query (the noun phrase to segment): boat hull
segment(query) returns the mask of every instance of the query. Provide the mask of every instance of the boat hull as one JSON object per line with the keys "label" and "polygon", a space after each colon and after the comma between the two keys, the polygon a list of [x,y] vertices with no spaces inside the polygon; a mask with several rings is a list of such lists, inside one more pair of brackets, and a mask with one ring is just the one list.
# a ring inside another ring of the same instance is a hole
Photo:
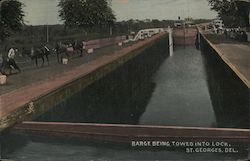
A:
{"label": "boat hull", "polygon": [[175,46],[176,45],[195,45],[198,31],[197,28],[193,27],[194,28],[189,27],[191,28],[175,28],[174,30],[173,37]]}

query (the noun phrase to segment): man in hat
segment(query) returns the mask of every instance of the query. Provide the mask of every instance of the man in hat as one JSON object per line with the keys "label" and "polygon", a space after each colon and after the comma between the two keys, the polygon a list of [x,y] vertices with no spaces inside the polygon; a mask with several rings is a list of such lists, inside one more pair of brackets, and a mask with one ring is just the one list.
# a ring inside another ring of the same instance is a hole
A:
{"label": "man in hat", "polygon": [[8,62],[10,66],[19,71],[20,73],[21,71],[21,70],[17,65],[14,59],[15,59],[16,52],[18,52],[18,49],[12,48],[10,48],[8,52],[7,59]]}

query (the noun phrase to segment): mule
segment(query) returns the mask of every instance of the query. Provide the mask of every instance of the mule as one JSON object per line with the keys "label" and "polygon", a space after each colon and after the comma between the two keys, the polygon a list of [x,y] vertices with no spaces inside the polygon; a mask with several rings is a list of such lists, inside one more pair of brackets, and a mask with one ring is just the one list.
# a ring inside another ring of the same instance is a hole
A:
{"label": "mule", "polygon": [[57,43],[55,49],[55,50],[57,57],[58,63],[62,63],[63,55],[64,53],[66,56],[68,60],[70,58],[70,54],[74,54],[75,50],[73,46],[74,45],[68,45],[60,43]]}
{"label": "mule", "polygon": [[32,59],[30,60],[35,60],[36,67],[38,67],[38,59],[42,59],[42,66],[44,66],[45,61],[45,57],[49,66],[50,61],[49,60],[50,50],[47,46],[43,46],[40,48],[35,48],[37,49],[32,48],[30,51],[26,50],[22,51],[24,52],[22,53],[27,55]]}
{"label": "mule", "polygon": [[74,50],[74,52],[76,52],[81,58],[83,55],[84,48],[83,50],[84,46],[83,43],[79,43],[78,41],[74,41],[72,44],[72,46]]}

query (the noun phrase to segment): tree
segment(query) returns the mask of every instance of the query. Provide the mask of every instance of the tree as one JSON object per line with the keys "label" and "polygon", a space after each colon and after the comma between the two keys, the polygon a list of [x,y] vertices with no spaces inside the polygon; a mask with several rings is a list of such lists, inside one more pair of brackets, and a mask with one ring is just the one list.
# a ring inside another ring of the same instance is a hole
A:
{"label": "tree", "polygon": [[24,15],[24,13],[22,9],[23,4],[17,0],[0,0],[0,41],[4,41],[7,37],[11,35],[11,33],[18,31],[20,31],[24,23],[23,19]]}
{"label": "tree", "polygon": [[240,26],[245,27],[249,27],[249,4],[250,3],[241,1],[233,0],[208,0],[210,5],[211,5],[211,9],[217,11],[219,16],[224,22],[225,25],[231,27],[236,27]]}
{"label": "tree", "polygon": [[115,21],[116,20],[112,10],[108,1],[106,0],[60,0],[58,7],[59,6],[60,7],[59,14],[60,17],[64,22],[67,27],[81,27],[91,29],[93,26],[98,25],[112,25]]}
{"label": "tree", "polygon": [[250,27],[249,25],[250,19],[249,21],[250,6],[250,0],[248,0],[248,3],[247,0],[243,0],[245,1],[236,1],[236,3],[239,14],[243,18],[244,22],[245,25],[247,25],[245,26],[249,28]]}

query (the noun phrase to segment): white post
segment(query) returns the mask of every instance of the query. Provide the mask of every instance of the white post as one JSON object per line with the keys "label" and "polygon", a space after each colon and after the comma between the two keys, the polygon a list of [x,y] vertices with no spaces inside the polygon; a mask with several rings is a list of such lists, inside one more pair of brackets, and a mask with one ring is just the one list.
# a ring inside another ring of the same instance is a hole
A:
{"label": "white post", "polygon": [[110,26],[110,36],[114,35],[113,34],[113,28],[114,27]]}
{"label": "white post", "polygon": [[170,25],[168,28],[169,38],[169,52],[170,56],[173,56],[173,32],[171,28],[170,29]]}

